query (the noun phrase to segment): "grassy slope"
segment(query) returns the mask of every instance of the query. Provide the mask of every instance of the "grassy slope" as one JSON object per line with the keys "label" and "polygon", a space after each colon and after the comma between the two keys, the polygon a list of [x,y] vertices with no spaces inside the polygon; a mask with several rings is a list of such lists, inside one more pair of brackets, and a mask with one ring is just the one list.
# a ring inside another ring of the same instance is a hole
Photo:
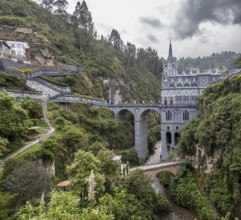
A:
{"label": "grassy slope", "polygon": [[68,84],[73,90],[76,93],[98,97],[107,98],[107,89],[103,85],[103,79],[113,79],[117,81],[117,87],[120,89],[125,101],[142,100],[150,101],[159,99],[159,93],[160,83],[154,75],[146,71],[135,66],[126,69],[118,57],[117,53],[112,47],[92,38],[87,32],[81,29],[77,30],[66,21],[66,17],[53,15],[35,3],[28,0],[11,0],[13,1],[2,0],[0,7],[0,24],[15,26],[23,26],[32,28],[34,32],[31,34],[23,34],[12,31],[10,35],[4,35],[4,28],[1,35],[7,38],[11,37],[11,40],[27,41],[31,47],[31,58],[37,62],[41,60],[47,63],[58,65],[62,62],[72,65],[85,66],[85,73],[75,75],[71,74],[63,78],[55,78],[56,81]]}

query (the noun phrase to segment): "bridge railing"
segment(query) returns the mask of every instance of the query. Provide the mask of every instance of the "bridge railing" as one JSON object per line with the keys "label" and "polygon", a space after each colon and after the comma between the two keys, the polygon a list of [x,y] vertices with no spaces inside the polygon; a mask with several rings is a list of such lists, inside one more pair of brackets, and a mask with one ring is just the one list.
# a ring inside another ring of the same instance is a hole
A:
{"label": "bridge railing", "polygon": [[50,101],[57,102],[69,103],[74,102],[79,103],[77,102],[84,103],[89,103],[100,106],[107,106],[107,101],[104,101],[99,99],[83,97],[79,96],[71,95],[57,95],[52,97],[51,96]]}
{"label": "bridge railing", "polygon": [[6,90],[9,94],[17,98],[21,99],[29,97],[30,98],[36,100],[42,100],[43,98],[43,93],[41,92],[24,91],[18,90],[14,90],[10,89],[0,88],[0,91]]}
{"label": "bridge railing", "polygon": [[0,66],[0,70],[4,71],[5,72],[13,74],[22,79],[26,80],[26,75],[17,71],[4,66]]}

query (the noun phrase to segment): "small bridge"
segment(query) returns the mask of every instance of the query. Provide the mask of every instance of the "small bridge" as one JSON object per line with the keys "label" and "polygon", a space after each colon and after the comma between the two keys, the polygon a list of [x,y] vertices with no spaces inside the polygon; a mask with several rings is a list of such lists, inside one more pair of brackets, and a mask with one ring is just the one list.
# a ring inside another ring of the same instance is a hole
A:
{"label": "small bridge", "polygon": [[168,162],[155,164],[149,165],[145,165],[133,168],[130,169],[130,172],[133,172],[135,170],[140,169],[144,171],[146,175],[150,176],[148,177],[152,177],[154,176],[158,173],[162,171],[168,171],[172,173],[175,177],[177,175],[180,169],[185,162],[185,160],[180,160],[182,161]]}

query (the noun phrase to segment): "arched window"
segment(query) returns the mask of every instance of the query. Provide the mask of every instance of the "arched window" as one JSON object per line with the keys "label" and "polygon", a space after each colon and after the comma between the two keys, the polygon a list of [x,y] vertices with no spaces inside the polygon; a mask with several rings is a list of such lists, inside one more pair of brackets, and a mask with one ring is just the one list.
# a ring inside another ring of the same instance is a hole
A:
{"label": "arched window", "polygon": [[170,97],[170,105],[173,105],[173,97]]}
{"label": "arched window", "polygon": [[189,119],[189,113],[186,109],[183,113],[183,119],[184,121],[188,121]]}
{"label": "arched window", "polygon": [[167,97],[164,97],[164,104],[166,107],[167,103]]}
{"label": "arched window", "polygon": [[174,135],[174,146],[176,146],[178,142],[179,138],[179,133],[176,132]]}
{"label": "arched window", "polygon": [[172,112],[168,110],[166,113],[166,120],[169,120],[167,121],[172,120]]}
{"label": "arched window", "polygon": [[166,134],[166,142],[167,144],[171,144],[172,143],[172,139],[171,134],[172,133],[168,132]]}

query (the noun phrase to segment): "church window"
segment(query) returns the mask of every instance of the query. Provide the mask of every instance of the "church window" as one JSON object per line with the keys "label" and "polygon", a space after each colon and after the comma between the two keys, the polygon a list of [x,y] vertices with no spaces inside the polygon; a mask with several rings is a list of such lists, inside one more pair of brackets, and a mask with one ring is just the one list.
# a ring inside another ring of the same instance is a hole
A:
{"label": "church window", "polygon": [[170,97],[170,105],[173,105],[173,97]]}
{"label": "church window", "polygon": [[188,121],[189,119],[189,113],[186,109],[183,113],[183,119],[184,121]]}
{"label": "church window", "polygon": [[176,98],[177,102],[181,102],[182,101],[182,97],[180,96],[176,96]]}
{"label": "church window", "polygon": [[164,104],[166,107],[167,103],[167,98],[165,96],[164,100]]}
{"label": "church window", "polygon": [[172,133],[168,132],[166,134],[166,142],[167,144],[171,144],[172,143],[172,139],[171,134]]}
{"label": "church window", "polygon": [[166,113],[166,119],[167,121],[172,120],[172,112],[168,110]]}
{"label": "church window", "polygon": [[177,83],[177,87],[182,87],[182,85],[179,81],[179,83]]}

